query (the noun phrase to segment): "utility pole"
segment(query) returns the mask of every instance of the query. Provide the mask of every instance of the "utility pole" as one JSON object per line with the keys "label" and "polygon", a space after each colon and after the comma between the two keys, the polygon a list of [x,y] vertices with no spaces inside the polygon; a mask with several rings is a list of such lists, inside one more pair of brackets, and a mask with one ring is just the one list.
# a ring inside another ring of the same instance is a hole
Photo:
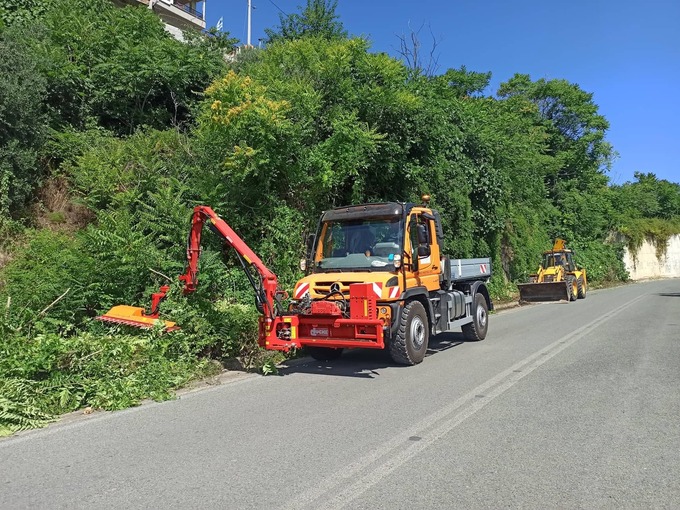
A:
{"label": "utility pole", "polygon": [[247,23],[247,46],[250,47],[251,45],[251,18],[252,4],[252,0],[248,0],[248,4]]}

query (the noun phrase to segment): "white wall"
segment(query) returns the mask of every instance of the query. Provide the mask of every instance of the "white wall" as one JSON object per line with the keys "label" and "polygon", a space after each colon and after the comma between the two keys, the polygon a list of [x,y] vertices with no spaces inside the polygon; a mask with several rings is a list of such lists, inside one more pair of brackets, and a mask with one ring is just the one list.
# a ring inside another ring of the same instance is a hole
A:
{"label": "white wall", "polygon": [[632,280],[637,280],[646,278],[663,277],[680,277],[680,236],[676,235],[669,240],[665,256],[657,258],[655,245],[646,240],[637,253],[635,253],[635,259],[626,247],[623,260]]}

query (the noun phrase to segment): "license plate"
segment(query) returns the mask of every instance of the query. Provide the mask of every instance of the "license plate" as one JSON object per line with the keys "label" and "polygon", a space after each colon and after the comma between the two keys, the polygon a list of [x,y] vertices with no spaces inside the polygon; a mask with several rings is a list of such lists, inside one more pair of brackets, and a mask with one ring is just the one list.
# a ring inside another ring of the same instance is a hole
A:
{"label": "license plate", "polygon": [[316,327],[318,328],[312,328],[310,331],[310,335],[313,336],[326,336],[326,338],[329,334],[329,329],[327,328],[320,328]]}

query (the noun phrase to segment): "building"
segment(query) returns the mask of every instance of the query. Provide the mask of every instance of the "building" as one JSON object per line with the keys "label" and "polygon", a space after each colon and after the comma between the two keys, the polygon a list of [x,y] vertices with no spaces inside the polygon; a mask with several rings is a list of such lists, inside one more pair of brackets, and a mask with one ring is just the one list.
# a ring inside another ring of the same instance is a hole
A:
{"label": "building", "polygon": [[155,11],[165,24],[168,31],[179,40],[183,40],[182,33],[183,31],[192,29],[197,30],[202,30],[206,28],[205,5],[207,0],[113,0],[118,6],[141,4]]}

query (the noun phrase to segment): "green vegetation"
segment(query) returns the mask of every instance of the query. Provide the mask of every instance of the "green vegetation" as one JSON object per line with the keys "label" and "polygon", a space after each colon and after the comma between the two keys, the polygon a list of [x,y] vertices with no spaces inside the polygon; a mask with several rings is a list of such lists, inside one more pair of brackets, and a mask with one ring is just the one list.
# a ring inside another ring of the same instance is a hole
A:
{"label": "green vegetation", "polygon": [[0,5],[0,273],[0,435],[44,424],[55,415],[84,407],[115,409],[136,404],[144,398],[169,398],[172,389],[219,369],[219,363],[238,357],[244,367],[274,373],[277,358],[256,348],[257,314],[248,284],[234,260],[221,261],[220,245],[206,234],[199,291],[185,299],[174,282],[164,313],[183,325],[181,331],[169,335],[104,326],[93,318],[117,303],[146,304],[161,283],[183,271],[185,239],[191,207],[204,202],[218,211],[274,271],[288,290],[300,275],[297,268],[307,234],[314,229],[320,211],[341,204],[388,200],[416,201],[425,192],[443,213],[446,252],[453,257],[491,256],[497,269],[491,287],[495,297],[507,296],[537,265],[541,254],[558,235],[568,240],[593,281],[626,280],[621,245],[604,242],[615,232],[624,233],[632,247],[651,237],[660,245],[680,228],[680,185],[656,179],[653,174],[637,174],[637,182],[610,187],[606,173],[614,151],[606,141],[607,121],[600,115],[591,95],[565,80],[538,80],[519,74],[501,86],[496,97],[485,95],[491,74],[453,68],[435,77],[384,54],[371,53],[367,40],[349,37],[335,14],[336,2],[310,0],[301,13],[282,18],[280,28],[269,31],[267,49],[245,49],[232,61],[223,57],[236,41],[213,31],[180,44],[165,32],[159,19],[145,8],[116,8],[107,0],[13,0]]}

